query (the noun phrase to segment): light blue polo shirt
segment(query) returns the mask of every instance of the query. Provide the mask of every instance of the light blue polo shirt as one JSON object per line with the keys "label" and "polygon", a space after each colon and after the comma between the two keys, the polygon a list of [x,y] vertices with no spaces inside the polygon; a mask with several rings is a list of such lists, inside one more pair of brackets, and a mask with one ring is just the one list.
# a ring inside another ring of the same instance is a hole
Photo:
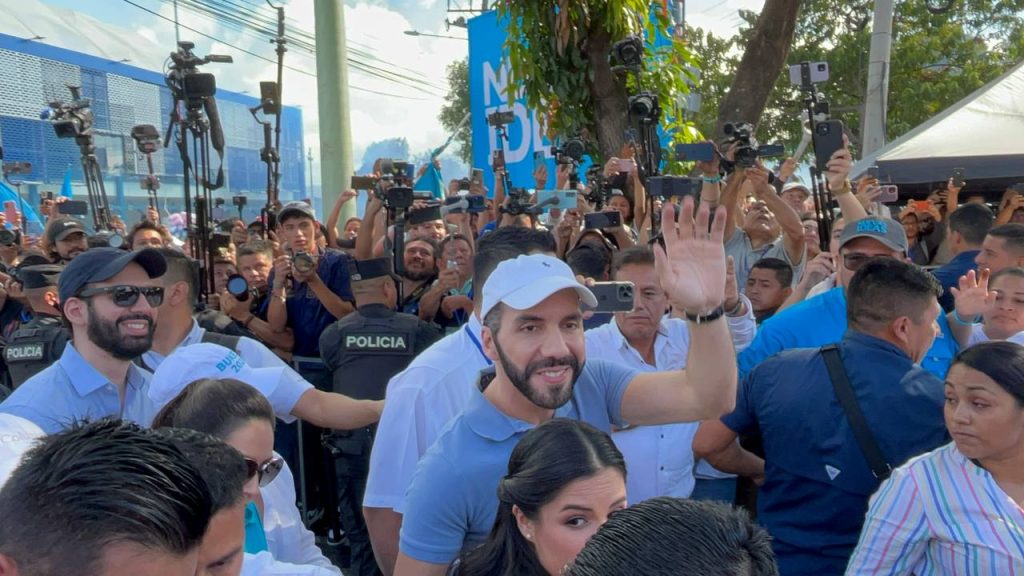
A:
{"label": "light blue polo shirt", "polygon": [[[763,361],[782,351],[797,348],[815,348],[841,341],[847,329],[845,289],[837,287],[781,311],[762,323],[753,342],[738,357],[737,363],[741,380]],[[952,360],[959,351],[959,347],[944,314],[940,314],[937,321],[941,330],[920,364],[924,368],[939,378],[944,379]]]}
{"label": "light blue polo shirt", "polygon": [[[478,391],[463,412],[452,420],[420,462],[407,493],[400,540],[400,550],[412,559],[435,564],[449,564],[465,549],[472,548],[485,540],[493,527],[498,507],[497,489],[500,479],[507,474],[509,457],[519,440],[534,425],[505,415],[494,406]],[[628,385],[639,372],[621,365],[600,360],[590,360],[585,365],[576,383],[572,400],[556,411],[555,416],[582,420],[609,434],[612,425],[624,427],[621,417],[622,397]]]}
{"label": "light blue polo shirt", "polygon": [[73,344],[69,343],[58,361],[29,379],[12,393],[0,406],[0,411],[24,418],[36,424],[50,435],[83,420],[96,420],[106,417],[115,417],[133,421],[149,427],[159,408],[149,399],[148,390],[151,374],[133,364],[128,369],[125,401],[123,412],[118,388],[101,374],[78,353]]}

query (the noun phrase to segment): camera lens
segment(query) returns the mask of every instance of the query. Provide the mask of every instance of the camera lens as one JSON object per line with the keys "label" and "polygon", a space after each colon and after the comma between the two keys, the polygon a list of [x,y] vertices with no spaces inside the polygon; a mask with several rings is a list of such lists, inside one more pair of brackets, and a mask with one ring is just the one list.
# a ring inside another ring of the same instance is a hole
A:
{"label": "camera lens", "polygon": [[226,287],[228,292],[237,299],[241,301],[247,300],[249,296],[249,286],[245,278],[238,274],[232,274],[227,280]]}

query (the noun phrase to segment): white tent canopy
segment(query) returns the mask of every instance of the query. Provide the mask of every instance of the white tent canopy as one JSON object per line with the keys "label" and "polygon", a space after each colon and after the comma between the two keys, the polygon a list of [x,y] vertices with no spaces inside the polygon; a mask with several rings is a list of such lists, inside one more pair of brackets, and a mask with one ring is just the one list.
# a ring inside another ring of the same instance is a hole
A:
{"label": "white tent canopy", "polygon": [[864,158],[853,167],[852,176],[859,177],[870,165],[878,165],[880,180],[901,184],[941,182],[949,177],[954,167],[965,168],[966,179],[970,181],[1024,178],[1024,61],[1006,73],[874,153]]}

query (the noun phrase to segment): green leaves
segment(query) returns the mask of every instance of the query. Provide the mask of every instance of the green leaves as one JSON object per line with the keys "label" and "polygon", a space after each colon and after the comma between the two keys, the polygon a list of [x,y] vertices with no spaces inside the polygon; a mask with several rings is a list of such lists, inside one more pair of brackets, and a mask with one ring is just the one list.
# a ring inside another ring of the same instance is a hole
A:
{"label": "green leaves", "polygon": [[[624,139],[623,134],[607,129],[625,117],[628,105],[625,74],[611,74],[608,59],[612,44],[632,34],[640,34],[649,39],[659,30],[669,30],[667,15],[659,14],[654,22],[650,17],[651,3],[647,0],[509,0],[498,4],[498,19],[509,23],[505,47],[509,55],[510,76],[508,97],[514,100],[516,90],[521,90],[529,108],[547,112],[549,137],[583,134],[589,137],[591,151],[595,161],[618,154]],[[642,80],[644,88],[657,94],[664,110],[663,128],[677,131],[680,138],[690,138],[693,132],[675,111],[673,103],[688,91],[686,82],[693,74],[687,67],[696,65],[697,60],[682,42],[674,42],[653,54],[648,50]]]}
{"label": "green leaves", "polygon": [[[447,69],[447,77],[449,88],[445,104],[441,108],[438,119],[444,128],[450,132],[456,130],[464,118],[470,111],[468,72],[468,58],[451,63]],[[468,164],[472,166],[472,138],[471,131],[467,129],[457,135],[456,140],[459,146],[457,151],[459,158]]]}
{"label": "green leaves", "polygon": [[[954,2],[951,10],[943,14],[931,14],[923,1],[897,3],[893,32],[888,99],[887,140],[893,140],[1005,72],[1024,57],[1024,0],[973,0],[969,2]],[[858,1],[804,0],[798,18],[796,36],[788,61],[791,65],[803,61],[828,61],[832,80],[819,87],[830,100],[833,116],[844,121],[855,149],[860,145],[860,119],[866,86],[873,3]],[[747,25],[731,38],[718,38],[700,29],[687,31],[694,51],[703,60],[703,75],[698,90],[702,96],[702,107],[695,124],[706,134],[715,126],[720,98],[729,90],[743,48],[745,35],[756,19],[756,13],[739,12]],[[757,127],[760,141],[783,141],[791,152],[800,138],[799,114],[802,109],[799,92],[789,86],[788,73],[782,72]]]}

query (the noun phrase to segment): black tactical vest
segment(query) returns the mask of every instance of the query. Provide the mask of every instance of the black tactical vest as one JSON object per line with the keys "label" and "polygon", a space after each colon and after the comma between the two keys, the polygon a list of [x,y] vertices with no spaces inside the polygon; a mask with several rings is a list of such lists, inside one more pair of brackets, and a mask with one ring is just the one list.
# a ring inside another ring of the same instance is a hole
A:
{"label": "black tactical vest", "polygon": [[38,316],[12,333],[4,350],[4,358],[10,378],[11,388],[15,389],[28,379],[59,360],[69,339],[69,335],[60,319],[52,316]]}
{"label": "black tactical vest", "polygon": [[333,391],[358,399],[380,400],[384,398],[387,385],[390,378],[405,368],[414,358],[416,351],[416,335],[420,320],[415,316],[397,313],[387,318],[368,318],[356,311],[328,328],[321,339],[321,352],[326,362],[333,370]]}

